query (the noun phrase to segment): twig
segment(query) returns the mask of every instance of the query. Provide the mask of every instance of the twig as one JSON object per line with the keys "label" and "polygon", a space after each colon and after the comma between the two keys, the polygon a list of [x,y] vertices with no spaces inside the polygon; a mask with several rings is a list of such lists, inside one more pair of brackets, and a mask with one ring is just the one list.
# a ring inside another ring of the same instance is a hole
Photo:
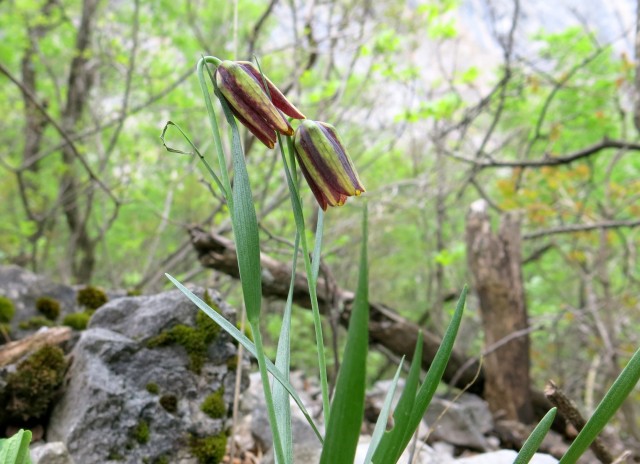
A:
{"label": "twig", "polygon": [[[546,396],[564,417],[579,431],[584,428],[586,421],[573,403],[558,387],[552,380],[549,380],[544,391]],[[614,459],[605,446],[600,438],[596,437],[591,445],[591,449],[596,457],[604,464],[611,464]]]}

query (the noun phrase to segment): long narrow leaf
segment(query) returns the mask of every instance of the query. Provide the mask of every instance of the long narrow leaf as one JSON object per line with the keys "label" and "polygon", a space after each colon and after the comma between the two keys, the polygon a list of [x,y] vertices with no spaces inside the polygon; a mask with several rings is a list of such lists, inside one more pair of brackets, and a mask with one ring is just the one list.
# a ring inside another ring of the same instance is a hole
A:
{"label": "long narrow leaf", "polygon": [[369,312],[368,289],[367,230],[367,210],[365,206],[363,218],[363,233],[358,285],[351,315],[342,366],[339,371],[322,453],[320,464],[352,464],[354,459],[364,411],[364,402],[366,375],[366,361],[368,345],[368,324]]}
{"label": "long narrow leaf", "polygon": [[[296,233],[294,248],[294,252],[292,264],[292,272],[289,290],[285,306],[277,349],[276,360],[275,366],[288,378],[290,370],[290,339],[291,317],[293,302],[293,293],[295,281],[300,238]],[[283,386],[278,383],[274,383],[273,390],[274,406],[276,410],[276,415],[285,457],[285,462],[289,463],[293,463],[293,446],[292,441],[291,416],[289,394]]]}
{"label": "long narrow leaf", "polygon": [[408,444],[413,434],[417,429],[436,390],[439,384],[451,354],[460,324],[468,291],[466,284],[456,306],[454,314],[432,363],[428,371],[424,382],[418,392],[413,410],[404,436],[402,442],[400,453],[395,456],[396,462]]}
{"label": "long narrow leaf", "polygon": [[5,464],[30,464],[29,445],[31,441],[32,435],[31,431],[22,429],[8,439],[3,440],[0,450],[0,463]]}
{"label": "long narrow leaf", "polygon": [[420,378],[423,343],[423,333],[419,331],[412,362],[409,374],[406,380],[404,389],[394,412],[394,423],[393,428],[385,433],[374,455],[374,463],[385,463],[392,462],[396,455],[401,455],[404,448],[402,445],[402,440],[408,427],[414,406],[416,397],[416,393],[420,382]]}
{"label": "long narrow leaf", "polygon": [[[231,130],[232,140],[232,160],[234,172],[234,185],[232,190],[233,206],[231,210],[232,225],[236,244],[240,278],[248,321],[251,327],[255,343],[257,357],[266,403],[268,415],[273,437],[273,446],[278,462],[284,463],[284,454],[274,407],[273,398],[266,367],[266,359],[263,348],[259,322],[260,316],[262,293],[262,286],[258,224],[244,155],[236,122],[234,117],[225,99],[216,88],[216,92]],[[215,80],[210,73],[211,80],[215,88]]]}
{"label": "long narrow leaf", "polygon": [[547,413],[534,429],[523,445],[514,462],[514,464],[528,464],[539,448],[544,438],[548,432],[556,416],[557,408],[550,409]]}
{"label": "long narrow leaf", "polygon": [[373,456],[383,436],[387,425],[392,403],[397,385],[404,361],[404,356],[403,356],[386,396],[381,410],[378,417],[372,436],[371,440],[365,459],[364,464],[370,464]]}
{"label": "long narrow leaf", "polygon": [[600,403],[591,417],[585,425],[560,461],[560,464],[573,464],[583,454],[613,416],[617,410],[633,389],[640,378],[640,348],[634,354],[627,365],[610,388]]}
{"label": "long narrow leaf", "polygon": [[[226,331],[226,332],[246,348],[245,349],[256,358],[257,354],[255,346],[236,326],[232,324],[216,311],[211,308],[202,300],[173,277],[169,274],[165,274],[168,279],[199,308]],[[297,393],[286,377],[275,366],[269,359],[266,359],[266,365],[269,372],[289,393],[299,407],[321,443],[323,442],[323,438],[305,406]]]}

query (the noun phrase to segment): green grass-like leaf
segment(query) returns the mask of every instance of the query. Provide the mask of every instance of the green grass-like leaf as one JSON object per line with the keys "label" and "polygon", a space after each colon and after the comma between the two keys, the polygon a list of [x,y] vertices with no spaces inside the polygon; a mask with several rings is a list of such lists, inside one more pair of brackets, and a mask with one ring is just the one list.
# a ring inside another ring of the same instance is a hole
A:
{"label": "green grass-like leaf", "polygon": [[11,437],[7,439],[0,440],[0,463],[5,464],[31,464],[31,461],[29,451],[29,445],[31,441],[32,435],[31,431],[22,429]]}
{"label": "green grass-like leaf", "polygon": [[[300,239],[299,234],[296,234],[295,241],[290,285],[284,311],[278,344],[275,364],[278,369],[288,377],[290,370],[290,343],[291,317],[293,302],[293,293],[295,284],[296,270]],[[291,416],[289,395],[285,388],[278,383],[274,383],[273,390],[274,405],[285,457],[285,463],[293,463],[293,448],[291,424]]]}
{"label": "green grass-like leaf", "polygon": [[640,378],[640,349],[638,349],[615,381],[602,400],[591,417],[585,425],[560,461],[560,464],[573,464],[583,454],[613,416],[633,389]]}
{"label": "green grass-like leaf", "polygon": [[384,401],[383,406],[378,417],[371,439],[371,440],[365,459],[364,464],[370,464],[373,456],[385,432],[390,412],[393,399],[397,385],[404,361],[404,356],[403,356],[391,384]]}
{"label": "green grass-like leaf", "polygon": [[419,332],[409,373],[401,396],[394,412],[394,425],[392,429],[385,432],[372,460],[376,463],[386,463],[393,462],[394,456],[400,456],[404,449],[402,446],[402,440],[406,433],[414,406],[417,390],[420,382],[420,378],[423,342],[423,337],[422,332]]}
{"label": "green grass-like leaf", "polygon": [[[213,309],[173,277],[169,274],[165,274],[168,279],[186,296],[199,308],[204,312],[227,332],[232,337],[245,347],[249,353],[256,357],[256,346],[233,324],[232,324],[219,313]],[[322,444],[323,438],[305,406],[296,391],[282,372],[267,358],[266,365],[268,371],[289,393],[299,407],[308,422]]]}
{"label": "green grass-like leaf", "polygon": [[533,457],[539,448],[544,438],[552,425],[556,415],[557,409],[555,407],[550,410],[547,413],[534,429],[523,445],[514,462],[514,464],[527,464]]}
{"label": "green grass-like leaf", "polygon": [[368,323],[369,313],[368,290],[367,229],[367,211],[365,206],[363,218],[363,233],[358,286],[350,320],[343,362],[339,372],[334,396],[331,407],[325,440],[320,462],[322,464],[352,464],[354,459],[364,412],[364,402],[366,375],[366,360],[368,348]]}

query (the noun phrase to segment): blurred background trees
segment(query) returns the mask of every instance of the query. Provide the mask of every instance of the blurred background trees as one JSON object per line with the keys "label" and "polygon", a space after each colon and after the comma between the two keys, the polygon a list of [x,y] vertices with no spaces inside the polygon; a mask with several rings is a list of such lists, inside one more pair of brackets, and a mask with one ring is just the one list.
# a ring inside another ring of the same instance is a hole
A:
{"label": "blurred background trees", "polygon": [[[223,235],[230,230],[225,206],[213,193],[195,158],[165,152],[158,135],[169,118],[182,126],[205,155],[213,154],[205,114],[193,70],[201,54],[249,60],[256,54],[267,73],[302,111],[339,127],[368,191],[371,225],[371,297],[437,333],[444,329],[454,296],[470,278],[465,239],[465,218],[472,201],[484,199],[493,223],[507,213],[519,216],[521,231],[522,276],[529,322],[523,336],[531,338],[531,380],[538,388],[551,376],[589,411],[638,344],[640,149],[633,111],[640,93],[636,69],[636,4],[631,1],[554,2],[554,6],[525,5],[516,0],[354,1],[237,0],[213,1],[7,0],[0,2],[0,217],[0,262],[18,264],[65,282],[86,283],[151,292],[165,287],[164,271],[188,281],[217,285],[237,302],[234,280],[201,268],[186,229],[194,224]],[[248,158],[266,254],[285,260],[291,256],[294,229],[286,205],[288,194],[274,153],[244,137]],[[360,205],[353,201],[327,213],[323,275],[347,289],[355,286]],[[483,340],[479,305],[471,300],[458,350],[481,353]],[[316,355],[303,347],[305,330],[312,334],[306,312],[297,314],[301,349],[293,350],[299,367]],[[624,410],[624,432],[640,439],[634,407]],[[371,377],[390,375],[386,356],[373,353]],[[170,129],[167,142],[178,147],[182,140]],[[307,190],[308,218],[316,206]],[[268,322],[277,331],[279,317],[275,312]]]}

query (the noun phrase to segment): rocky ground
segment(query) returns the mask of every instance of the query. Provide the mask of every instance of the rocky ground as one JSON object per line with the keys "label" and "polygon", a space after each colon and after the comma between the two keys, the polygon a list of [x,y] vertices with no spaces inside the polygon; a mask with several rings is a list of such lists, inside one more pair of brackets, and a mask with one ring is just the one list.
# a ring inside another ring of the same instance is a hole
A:
{"label": "rocky ground", "polygon": [[[59,285],[15,266],[0,267],[0,297],[11,300],[15,310],[0,326],[4,344],[0,344],[0,434],[6,436],[23,427],[33,431],[32,457],[34,464],[114,464],[118,463],[181,464],[229,462],[272,464],[270,432],[258,374],[246,375],[253,368],[246,357],[241,364],[237,419],[232,418],[238,364],[236,344],[177,290],[142,297]],[[483,399],[464,393],[452,398],[436,397],[425,416],[415,447],[400,462],[427,463],[512,463],[516,452],[502,449],[494,433],[496,426]],[[319,461],[320,444],[297,407],[292,403],[295,463],[312,464]],[[356,462],[363,462],[374,425],[389,386],[388,382],[379,382],[367,393],[366,412]],[[313,417],[321,416],[318,383],[294,371],[292,381]],[[235,322],[235,311],[213,290],[193,289],[228,319]],[[545,449],[557,449],[559,454],[566,445],[552,436]],[[539,453],[532,462],[542,464],[558,462],[554,457]],[[43,296],[58,303],[57,311],[51,302],[42,303]],[[0,306],[0,322],[4,317]]]}

